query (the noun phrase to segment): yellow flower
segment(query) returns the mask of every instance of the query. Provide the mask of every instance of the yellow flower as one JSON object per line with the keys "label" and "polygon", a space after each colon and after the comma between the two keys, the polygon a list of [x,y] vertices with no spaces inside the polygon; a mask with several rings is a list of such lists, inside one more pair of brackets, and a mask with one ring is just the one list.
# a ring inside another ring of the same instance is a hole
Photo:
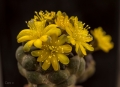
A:
{"label": "yellow flower", "polygon": [[27,23],[29,28],[31,29],[25,29],[20,32],[17,37],[17,42],[19,43],[23,42],[27,42],[24,46],[24,48],[23,46],[24,51],[28,52],[33,44],[34,44],[35,47],[40,48],[42,47],[42,42],[46,42],[48,40],[48,36],[52,34],[56,34],[57,36],[61,35],[61,30],[57,28],[57,25],[53,24],[46,26],[46,21],[36,21],[32,19],[33,20],[28,21],[28,23]]}
{"label": "yellow flower", "polygon": [[90,51],[93,51],[94,49],[91,45],[86,42],[89,42],[93,40],[93,39],[91,35],[89,34],[88,29],[89,29],[88,24],[85,28],[84,25],[86,25],[81,23],[83,22],[78,21],[78,18],[76,17],[71,17],[70,20],[71,24],[70,22],[68,26],[66,26],[66,32],[70,35],[68,37],[68,41],[73,45],[75,45],[75,49],[78,54],[79,54],[80,49],[81,51],[85,56],[86,54],[86,49]]}
{"label": "yellow flower", "polygon": [[59,27],[64,30],[65,30],[66,25],[67,27],[68,21],[69,23],[68,16],[65,14],[67,13],[63,13],[60,11],[58,11],[56,15],[55,24],[59,26],[57,27]]}
{"label": "yellow flower", "polygon": [[93,32],[92,30],[92,33],[94,37],[97,41],[98,43],[98,47],[101,49],[105,52],[110,52],[108,51],[114,47],[113,41],[112,43],[111,40],[112,39],[110,35],[106,35],[106,33],[107,32],[103,31],[102,27],[97,27],[99,28],[95,28]]}
{"label": "yellow flower", "polygon": [[52,63],[53,68],[55,71],[59,70],[60,66],[59,65],[59,61],[63,64],[68,64],[69,62],[69,58],[64,54],[69,53],[70,53],[72,49],[73,48],[69,45],[68,44],[64,44],[66,40],[66,36],[65,35],[61,35],[60,37],[55,36],[57,35],[52,35],[50,41],[44,42],[42,47],[41,50],[36,50],[31,52],[32,56],[38,57],[37,60],[39,62],[43,62],[42,67],[44,70],[47,70],[50,66]]}

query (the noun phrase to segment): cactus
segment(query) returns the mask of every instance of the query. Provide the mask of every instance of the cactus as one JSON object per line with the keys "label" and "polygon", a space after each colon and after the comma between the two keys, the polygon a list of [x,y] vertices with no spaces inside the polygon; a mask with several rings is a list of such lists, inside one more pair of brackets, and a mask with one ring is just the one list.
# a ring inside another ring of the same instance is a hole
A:
{"label": "cactus", "polygon": [[70,63],[68,65],[64,66],[66,68],[62,68],[62,69],[58,71],[54,71],[51,66],[47,71],[46,69],[46,71],[41,68],[41,65],[37,62],[35,57],[31,56],[31,54],[29,53],[24,52],[23,50],[23,46],[22,46],[18,47],[18,48],[16,52],[16,58],[18,62],[18,68],[21,75],[22,75],[28,80],[29,84],[30,87],[74,87],[76,82],[77,77],[81,75],[84,71],[85,67],[85,62],[83,58],[79,58],[79,56],[77,55],[70,58]]}
{"label": "cactus", "polygon": [[95,62],[92,55],[90,54],[89,54],[83,59],[85,59],[85,63],[80,63],[83,64],[87,64],[85,65],[85,69],[84,73],[80,74],[80,75],[77,79],[77,83],[81,83],[84,82],[89,78],[95,73]]}
{"label": "cactus", "polygon": [[[30,87],[74,87],[76,83],[76,81],[81,82],[85,81],[85,80],[93,74],[95,70],[95,63],[90,52],[95,50],[101,49],[107,52],[111,49],[113,48],[113,42],[111,42],[111,38],[109,35],[105,35],[105,32],[101,30],[103,29],[100,27],[91,32],[95,38],[95,40],[93,40],[91,33],[90,35],[89,31],[87,30],[91,28],[87,25],[85,27],[85,23],[82,23],[76,16],[72,16],[69,18],[67,14],[63,12],[59,11],[56,13],[52,11],[51,12],[45,11],[46,12],[40,11],[39,13],[35,12],[34,19],[33,17],[30,21],[26,22],[29,28],[30,29],[23,29],[17,36],[17,41],[18,43],[22,43],[22,46],[18,47],[17,51],[16,52],[16,58],[18,62],[18,68],[20,73],[28,80],[29,86]],[[101,39],[99,39],[99,38],[99,33],[101,37]]]}
{"label": "cactus", "polygon": [[59,11],[56,13],[52,11],[51,12],[45,11],[46,12],[40,11],[39,13],[35,12],[36,14],[33,19],[27,22],[29,29],[25,29],[20,32],[17,37],[17,42],[22,44],[23,45],[19,47],[16,52],[16,58],[18,62],[18,68],[20,73],[28,80],[29,86],[30,87],[74,87],[78,78],[79,77],[84,73],[85,69],[85,61],[83,57],[87,54],[87,50],[92,51],[94,51],[94,49],[90,43],[89,42],[93,40],[93,39],[88,30],[89,28],[91,28],[80,21],[79,22],[77,17],[72,16],[69,18],[67,14],[63,12]]}

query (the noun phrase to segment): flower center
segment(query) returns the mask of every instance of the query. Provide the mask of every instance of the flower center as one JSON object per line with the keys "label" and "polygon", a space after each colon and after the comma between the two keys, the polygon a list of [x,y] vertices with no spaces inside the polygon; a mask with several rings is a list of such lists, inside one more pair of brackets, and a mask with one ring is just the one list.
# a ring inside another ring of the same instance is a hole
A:
{"label": "flower center", "polygon": [[75,41],[80,40],[81,36],[81,35],[80,31],[75,30],[73,36],[74,40],[77,40]]}

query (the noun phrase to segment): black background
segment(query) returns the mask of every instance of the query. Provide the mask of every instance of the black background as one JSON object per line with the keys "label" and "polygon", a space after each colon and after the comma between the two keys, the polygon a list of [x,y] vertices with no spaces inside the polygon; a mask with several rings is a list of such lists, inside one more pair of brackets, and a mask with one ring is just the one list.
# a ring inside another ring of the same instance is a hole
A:
{"label": "black background", "polygon": [[[62,10],[60,11],[65,12],[70,16],[78,16],[78,18],[87,24],[90,25],[91,29],[93,29],[97,27],[102,26],[105,31],[112,36],[114,44],[115,44],[114,49],[113,49],[107,54],[101,51],[95,52],[93,55],[96,62],[96,73],[90,78],[85,82],[81,84],[85,87],[116,87],[117,80],[118,58],[118,5],[119,7],[118,1],[120,0],[0,0],[0,41],[2,61],[3,81],[4,87],[23,87],[23,85],[27,83],[26,79],[19,74],[17,67],[17,62],[15,56],[15,52],[17,48],[17,47],[22,45],[17,43],[16,38],[17,35],[22,29],[27,28],[25,21],[29,21],[32,17],[33,19],[34,11],[46,10],[51,11],[55,11]],[[13,84],[8,84],[4,83],[7,81],[8,82],[15,83]]]}

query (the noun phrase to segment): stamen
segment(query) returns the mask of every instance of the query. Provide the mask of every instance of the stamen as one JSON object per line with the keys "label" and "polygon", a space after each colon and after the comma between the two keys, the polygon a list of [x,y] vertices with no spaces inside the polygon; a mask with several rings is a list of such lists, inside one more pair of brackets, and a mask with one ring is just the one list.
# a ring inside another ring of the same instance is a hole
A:
{"label": "stamen", "polygon": [[25,23],[28,23],[26,20]]}
{"label": "stamen", "polygon": [[40,19],[41,19],[37,11],[35,11],[36,16]]}
{"label": "stamen", "polygon": [[44,19],[44,15],[45,15],[43,11],[41,11],[39,12],[40,18],[40,20],[43,20]]}
{"label": "stamen", "polygon": [[89,25],[86,25],[85,29],[90,29]]}
{"label": "stamen", "polygon": [[88,27],[89,30],[91,27]]}
{"label": "stamen", "polygon": [[83,27],[85,24],[86,23],[83,23]]}
{"label": "stamen", "polygon": [[51,47],[54,48],[54,46]]}
{"label": "stamen", "polygon": [[34,23],[34,22],[33,18],[32,20],[28,21],[28,27],[29,27],[33,30],[37,29]]}
{"label": "stamen", "polygon": [[87,24],[85,28],[89,27],[88,26]]}

